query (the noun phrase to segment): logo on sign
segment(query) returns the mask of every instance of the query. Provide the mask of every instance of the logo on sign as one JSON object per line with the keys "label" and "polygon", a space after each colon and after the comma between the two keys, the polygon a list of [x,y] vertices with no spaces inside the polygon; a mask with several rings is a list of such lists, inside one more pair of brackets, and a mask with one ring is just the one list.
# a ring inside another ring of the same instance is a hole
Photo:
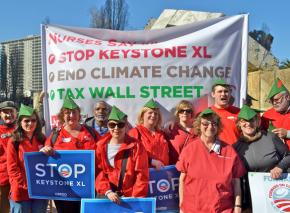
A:
{"label": "logo on sign", "polygon": [[63,164],[63,165],[59,167],[59,174],[60,176],[65,178],[70,177],[72,173],[72,169],[69,165],[65,164]]}
{"label": "logo on sign", "polygon": [[161,179],[157,184],[157,189],[161,192],[167,192],[170,188],[170,184],[167,180],[163,179]]}
{"label": "logo on sign", "polygon": [[272,206],[277,210],[280,212],[290,212],[290,189],[288,184],[276,184],[270,189],[269,193],[269,197],[271,201]]}

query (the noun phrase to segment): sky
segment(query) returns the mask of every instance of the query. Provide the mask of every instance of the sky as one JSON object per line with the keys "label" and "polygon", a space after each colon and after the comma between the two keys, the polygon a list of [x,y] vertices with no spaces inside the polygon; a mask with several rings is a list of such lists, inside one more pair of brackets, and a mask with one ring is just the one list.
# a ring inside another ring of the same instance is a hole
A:
{"label": "sky", "polygon": [[[150,18],[158,18],[161,13],[164,9],[177,9],[210,12],[220,12],[230,16],[242,13],[249,13],[249,30],[260,30],[263,26],[267,26],[268,32],[274,36],[274,40],[272,46],[272,54],[280,61],[290,58],[290,50],[289,46],[290,34],[290,11],[289,13],[290,4],[290,0],[277,0],[273,1],[267,0],[203,0],[199,1],[193,0],[126,0],[129,7],[129,20],[127,30],[142,30]],[[47,1],[35,0],[1,0],[0,7],[0,42],[23,38],[29,35],[40,35],[40,24],[48,17],[51,24],[81,27],[89,27],[90,23],[90,8],[102,6],[105,0],[51,0]]]}

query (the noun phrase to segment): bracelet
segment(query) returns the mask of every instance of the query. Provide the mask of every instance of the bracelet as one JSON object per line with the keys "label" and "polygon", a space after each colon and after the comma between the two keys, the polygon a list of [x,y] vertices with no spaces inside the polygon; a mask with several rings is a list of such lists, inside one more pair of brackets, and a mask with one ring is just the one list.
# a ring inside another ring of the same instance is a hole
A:
{"label": "bracelet", "polygon": [[242,208],[242,205],[236,204],[235,203],[234,207]]}

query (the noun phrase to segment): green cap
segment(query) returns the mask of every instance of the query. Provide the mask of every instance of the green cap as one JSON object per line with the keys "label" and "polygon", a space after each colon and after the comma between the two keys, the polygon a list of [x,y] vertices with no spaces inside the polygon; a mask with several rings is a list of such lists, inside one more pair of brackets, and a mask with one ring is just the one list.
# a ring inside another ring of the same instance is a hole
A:
{"label": "green cap", "polygon": [[212,114],[217,114],[210,108],[208,108],[204,110],[200,113],[199,117],[200,116],[202,116]]}
{"label": "green cap", "polygon": [[23,104],[22,103],[19,111],[18,117],[23,116],[31,116],[34,112],[36,110],[31,107],[27,106]]}
{"label": "green cap", "polygon": [[238,115],[239,120],[240,119],[243,119],[248,121],[255,117],[257,114],[257,112],[253,109],[246,105],[243,105],[243,106],[240,111]]}
{"label": "green cap", "polygon": [[145,103],[144,107],[149,107],[147,108],[154,109],[159,108],[158,104],[157,103],[157,102],[152,99],[151,99],[146,103]]}
{"label": "green cap", "polygon": [[128,116],[118,108],[115,106],[113,106],[111,110],[111,112],[108,118],[108,120],[123,121],[124,121],[124,119]]}
{"label": "green cap", "polygon": [[73,101],[74,100],[68,97],[65,97],[62,107],[63,108],[70,109],[74,110],[73,109],[79,108],[79,106]]}
{"label": "green cap", "polygon": [[270,92],[267,97],[267,100],[269,100],[274,96],[279,93],[285,91],[285,92],[289,91],[287,89],[279,78],[276,78],[271,88]]}
{"label": "green cap", "polygon": [[213,87],[214,87],[218,85],[227,86],[233,86],[231,84],[227,83],[224,79],[220,78],[218,78],[214,80]]}

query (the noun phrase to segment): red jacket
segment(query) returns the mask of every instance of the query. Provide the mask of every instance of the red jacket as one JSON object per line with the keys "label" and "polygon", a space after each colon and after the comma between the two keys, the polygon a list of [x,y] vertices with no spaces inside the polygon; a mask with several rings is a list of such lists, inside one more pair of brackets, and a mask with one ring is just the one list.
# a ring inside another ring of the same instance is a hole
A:
{"label": "red jacket", "polygon": [[12,132],[14,131],[15,127],[14,125],[8,125],[10,126],[4,125],[0,125],[0,186],[3,186],[9,184],[9,181],[7,169],[7,153],[6,155],[7,149],[7,143],[10,137]]}
{"label": "red jacket", "polygon": [[[57,138],[53,145],[52,145],[51,140],[53,133],[48,137],[45,143],[46,146],[52,146],[53,148],[55,150],[95,150],[96,146],[96,141],[95,140],[88,130],[87,130],[83,125],[77,137],[73,137],[68,131],[66,131],[63,126],[60,130]],[[97,136],[97,140],[100,138],[99,133],[95,132]]]}
{"label": "red jacket", "polygon": [[20,142],[19,147],[17,152],[15,148],[13,140],[12,138],[9,139],[7,149],[7,166],[10,184],[11,185],[10,194],[10,198],[14,201],[22,201],[29,200],[28,192],[27,187],[27,181],[25,172],[24,161],[24,153],[27,152],[36,152],[40,150],[43,146],[37,139],[36,137],[33,137],[32,141],[30,142],[28,138],[26,138],[22,141]]}
{"label": "red jacket", "polygon": [[[276,128],[283,128],[287,130],[288,132],[290,129],[290,111],[284,114],[277,112],[273,107],[265,112],[264,113],[262,117],[262,126],[266,131],[269,127],[269,122],[271,121],[273,126]],[[290,139],[284,139],[285,143],[287,144],[289,149],[290,149]]]}
{"label": "red jacket", "polygon": [[150,131],[146,128],[141,125],[137,125],[137,126],[129,131],[129,135],[141,141],[147,152],[150,161],[152,159],[160,160],[165,165],[169,165],[169,156],[168,143],[165,137],[164,132],[157,130],[154,135],[151,135]]}
{"label": "red jacket", "polygon": [[230,106],[226,108],[222,109],[216,108],[214,105],[210,107],[220,118],[221,119],[222,129],[218,136],[220,140],[230,145],[231,145],[237,141],[240,135],[240,134],[236,126],[236,123],[238,115],[240,111],[240,109],[234,106]]}
{"label": "red jacket", "polygon": [[98,194],[103,195],[109,190],[113,190],[110,185],[118,186],[121,171],[123,154],[125,150],[129,150],[129,154],[126,167],[126,171],[124,177],[121,192],[125,197],[146,197],[148,190],[149,178],[148,159],[146,151],[142,144],[135,139],[125,135],[125,142],[121,146],[114,159],[114,168],[109,164],[107,154],[107,147],[112,135],[108,134],[98,142],[96,153],[96,161],[98,162],[96,170],[96,179],[95,183]]}
{"label": "red jacket", "polygon": [[172,130],[168,135],[167,133],[167,138],[169,142],[169,163],[170,165],[175,164],[178,160],[180,154],[184,147],[188,144],[193,141],[196,136],[193,132],[193,127],[190,132],[188,132],[181,128],[179,124],[177,123],[176,122]]}

